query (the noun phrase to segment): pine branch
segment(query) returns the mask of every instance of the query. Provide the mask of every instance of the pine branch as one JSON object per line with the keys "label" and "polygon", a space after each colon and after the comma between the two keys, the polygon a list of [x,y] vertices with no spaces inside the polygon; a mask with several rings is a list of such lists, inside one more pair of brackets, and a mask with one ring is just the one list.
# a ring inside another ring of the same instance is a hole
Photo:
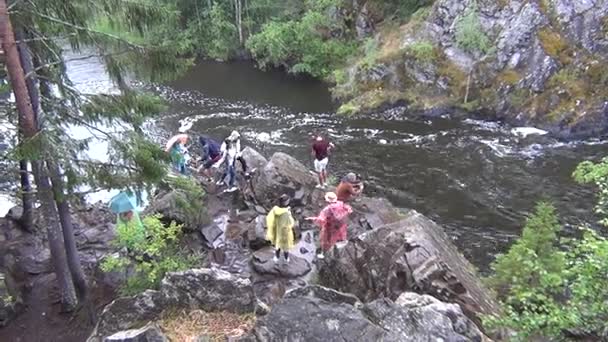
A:
{"label": "pine branch", "polygon": [[[144,47],[133,43],[126,40],[115,35],[99,31],[86,27],[74,24],[58,18],[47,15],[36,10],[30,10],[29,12],[39,17],[47,20],[54,23],[63,25],[65,26],[90,35],[95,34],[106,37],[125,44],[126,45],[143,52]],[[35,9],[36,5],[30,0],[27,0],[33,5]]]}

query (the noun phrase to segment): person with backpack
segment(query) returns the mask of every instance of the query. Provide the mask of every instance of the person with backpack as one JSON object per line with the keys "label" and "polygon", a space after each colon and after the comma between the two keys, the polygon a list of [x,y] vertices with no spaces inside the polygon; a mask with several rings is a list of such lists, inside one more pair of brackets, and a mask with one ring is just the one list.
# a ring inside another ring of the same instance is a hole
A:
{"label": "person with backpack", "polygon": [[289,263],[289,252],[294,246],[294,229],[295,221],[291,213],[289,205],[290,203],[290,199],[288,195],[284,194],[280,196],[277,206],[273,207],[266,217],[267,228],[266,239],[271,242],[275,249],[274,262],[278,262],[282,251],[286,262]]}
{"label": "person with backpack", "polygon": [[318,259],[324,259],[324,253],[329,251],[337,242],[346,240],[347,236],[348,216],[352,213],[352,209],[350,206],[339,200],[336,194],[332,192],[328,192],[325,196],[325,201],[327,202],[327,206],[323,209],[317,217],[308,217],[307,220],[313,221],[320,226],[320,240],[321,252],[317,256]]}
{"label": "person with backpack", "polygon": [[211,178],[211,168],[219,162],[222,156],[221,149],[220,145],[214,140],[210,138],[205,136],[199,137],[199,141],[202,147],[203,151],[201,160],[203,164],[199,169],[199,173],[202,169],[202,173],[208,178]]}

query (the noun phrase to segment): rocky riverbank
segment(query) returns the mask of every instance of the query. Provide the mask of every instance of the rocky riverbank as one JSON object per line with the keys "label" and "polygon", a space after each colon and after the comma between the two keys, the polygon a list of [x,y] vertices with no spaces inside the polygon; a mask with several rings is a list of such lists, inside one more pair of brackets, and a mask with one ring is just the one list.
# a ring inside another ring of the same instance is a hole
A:
{"label": "rocky riverbank", "polygon": [[339,112],[346,114],[367,113],[382,107],[398,104],[406,105],[408,114],[419,112],[433,115],[459,112],[463,115],[502,120],[517,125],[531,125],[547,130],[557,137],[571,139],[604,136],[608,131],[608,94],[605,90],[608,80],[605,70],[608,62],[608,47],[607,26],[608,2],[581,0],[540,0],[536,1],[514,0],[437,0],[429,7],[421,9],[403,26],[396,28],[386,24],[386,19],[375,13],[370,1],[354,0],[352,17],[356,18],[357,32],[370,40],[369,52],[337,74],[335,95],[344,102]]}
{"label": "rocky riverbank", "polygon": [[[115,299],[103,309],[89,341],[134,341],[136,335],[144,341],[162,339],[163,332],[157,323],[166,312],[201,310],[209,312],[231,312],[237,314],[255,314],[257,319],[253,330],[238,338],[244,341],[323,341],[341,338],[347,341],[379,340],[400,341],[405,339],[426,340],[436,338],[451,341],[484,341],[479,315],[496,312],[497,308],[490,293],[482,286],[472,266],[457,250],[439,226],[416,212],[396,208],[383,198],[364,198],[353,204],[355,212],[349,222],[349,242],[340,243],[322,262],[315,262],[317,229],[304,221],[304,217],[313,215],[321,209],[323,192],[314,188],[315,176],[302,164],[288,155],[277,152],[268,159],[248,147],[243,155],[257,171],[250,182],[242,181],[240,193],[227,194],[219,192],[211,185],[207,185],[206,213],[195,219],[183,215],[171,192],[159,190],[147,210],[184,224],[187,232],[183,247],[207,255],[197,269],[168,274],[158,290],[148,290],[136,296]],[[51,279],[48,253],[43,240],[19,231],[5,218],[0,253],[4,260],[17,259],[16,263],[2,263],[2,271],[14,279],[11,285],[24,300],[25,312],[33,311],[32,290],[27,285],[45,273]],[[114,252],[109,242],[113,236],[113,218],[104,208],[93,206],[76,212],[79,249],[90,278],[97,284],[103,279],[114,287],[122,280],[119,275],[107,275],[94,271],[103,256]],[[290,262],[277,264],[272,261],[272,249],[264,240],[264,216],[276,198],[285,192],[293,196],[293,211],[298,222],[297,234],[299,239]],[[14,325],[25,314],[21,313],[7,328],[19,331]]]}

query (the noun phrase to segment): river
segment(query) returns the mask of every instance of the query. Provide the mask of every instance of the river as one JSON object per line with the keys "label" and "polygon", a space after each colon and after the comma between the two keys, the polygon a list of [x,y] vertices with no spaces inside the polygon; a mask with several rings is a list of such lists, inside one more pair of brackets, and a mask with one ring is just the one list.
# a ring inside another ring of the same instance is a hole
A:
{"label": "river", "polygon": [[[262,72],[246,62],[229,63],[201,62],[180,79],[163,85],[145,86],[166,98],[171,106],[154,124],[164,132],[176,132],[182,119],[193,119],[192,134],[205,134],[220,139],[234,129],[242,133],[244,145],[252,145],[268,156],[277,151],[287,152],[310,165],[309,140],[310,133],[321,132],[328,134],[337,146],[330,162],[330,173],[340,176],[349,171],[360,173],[368,184],[366,194],[386,196],[396,205],[417,210],[442,224],[464,254],[482,271],[486,271],[495,254],[504,251],[519,234],[528,214],[538,200],[547,199],[555,202],[563,221],[570,227],[597,220],[591,212],[595,199],[593,188],[578,186],[571,178],[572,171],[581,160],[602,158],[607,145],[600,141],[564,143],[545,138],[519,136],[512,128],[489,122],[443,118],[427,119],[415,118],[388,120],[369,118],[346,118],[335,115],[336,106],[332,101],[327,86],[315,80],[291,77],[279,71]],[[69,64],[70,76],[78,88],[93,92],[108,88],[109,81],[103,74],[103,67],[94,59]],[[391,114],[402,114],[403,108],[390,109]]]}

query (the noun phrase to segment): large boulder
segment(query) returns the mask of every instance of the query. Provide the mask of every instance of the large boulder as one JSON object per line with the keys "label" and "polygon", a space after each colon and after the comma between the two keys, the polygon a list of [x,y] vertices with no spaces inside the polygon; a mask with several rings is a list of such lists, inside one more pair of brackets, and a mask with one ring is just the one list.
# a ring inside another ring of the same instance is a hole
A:
{"label": "large boulder", "polygon": [[211,219],[207,210],[187,210],[189,200],[188,195],[181,191],[173,190],[174,191],[161,192],[151,201],[145,212],[151,214],[160,214],[165,222],[174,221],[179,224],[183,224],[184,231],[193,232],[198,231],[205,226],[211,223]]}
{"label": "large boulder", "polygon": [[475,324],[464,314],[459,306],[442,302],[433,297],[409,292],[405,292],[394,302],[385,298],[374,301],[365,306],[365,311],[371,320],[380,324],[388,333],[389,337],[384,341],[443,341],[466,342],[480,342],[487,339]]}
{"label": "large boulder", "polygon": [[440,226],[417,212],[411,210],[399,221],[365,233],[349,241],[346,245],[338,246],[319,263],[319,281],[321,285],[352,293],[366,302],[383,297],[395,300],[403,293],[409,291],[431,295],[445,302],[460,304],[466,314],[478,322],[478,315],[482,313],[489,314],[497,311],[497,306],[491,294],[481,284],[471,264],[461,255]]}
{"label": "large boulder", "polygon": [[239,277],[225,271],[213,269],[194,269],[182,272],[170,273],[163,279],[160,292],[171,302],[176,302],[182,307],[201,309],[207,311],[227,311],[237,313],[244,313],[253,312],[256,304],[253,288],[249,279]]}
{"label": "large boulder", "polygon": [[408,293],[401,296],[396,303],[385,298],[364,305],[355,296],[318,286],[311,286],[288,292],[283,301],[274,305],[271,312],[257,321],[253,334],[257,341],[380,341],[463,341],[481,341],[486,338],[473,323],[465,316],[457,305],[443,303],[431,297]]}
{"label": "large boulder", "polygon": [[264,168],[268,161],[263,155],[254,149],[250,147],[246,147],[246,148],[242,150],[241,156],[246,162],[249,169],[255,169],[260,170]]}
{"label": "large boulder", "polygon": [[258,341],[305,341],[309,342],[322,341],[380,341],[385,334],[382,328],[371,322],[353,303],[358,303],[357,299],[345,294],[341,294],[329,289],[311,287],[314,289],[301,289],[287,294],[283,301],[274,305],[270,313],[258,320],[254,329],[254,333]]}
{"label": "large boulder", "polygon": [[251,283],[248,279],[243,279],[224,271],[216,269],[193,269],[189,271],[170,273],[163,279],[160,290],[147,290],[135,296],[118,298],[104,308],[98,323],[88,341],[93,342],[101,342],[106,337],[120,331],[140,328],[144,323],[158,319],[163,311],[173,309],[201,310],[210,311],[227,311],[237,313],[253,312],[257,302],[254,295]]}
{"label": "large boulder", "polygon": [[294,199],[292,203],[294,206],[307,204],[316,184],[316,176],[305,166],[296,159],[284,153],[278,152],[273,155],[269,161],[260,172],[255,185],[255,194],[259,203],[268,208],[274,206],[281,194],[286,193],[290,195]]}

